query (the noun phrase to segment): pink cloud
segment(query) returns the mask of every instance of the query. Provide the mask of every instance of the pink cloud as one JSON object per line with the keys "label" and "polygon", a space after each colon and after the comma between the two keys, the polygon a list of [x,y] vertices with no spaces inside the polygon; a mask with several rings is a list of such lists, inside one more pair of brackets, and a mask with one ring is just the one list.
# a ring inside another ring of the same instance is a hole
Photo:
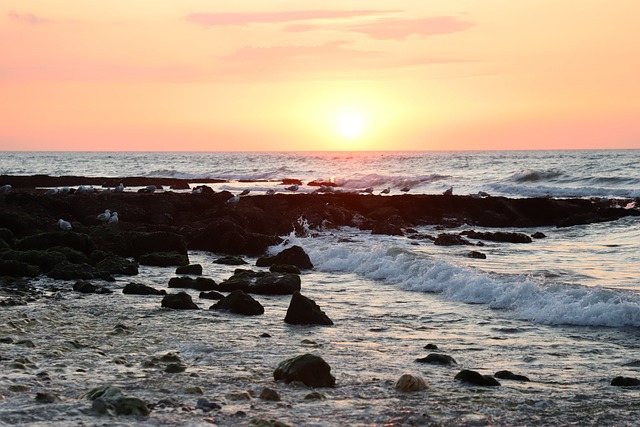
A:
{"label": "pink cloud", "polygon": [[30,13],[25,13],[21,14],[16,12],[12,10],[8,12],[8,16],[12,21],[25,24],[32,25],[48,24],[50,21],[47,19],[38,17],[34,14]]}
{"label": "pink cloud", "polygon": [[412,35],[429,36],[454,33],[466,30],[476,25],[466,21],[461,21],[454,17],[444,16],[438,17],[430,17],[418,19],[385,19],[370,23],[345,28],[350,31],[366,34],[376,39],[403,40]]}
{"label": "pink cloud", "polygon": [[257,13],[191,13],[184,18],[189,22],[199,24],[205,27],[235,25],[242,26],[257,23],[280,23],[311,20],[319,20],[338,19],[355,18],[376,16],[399,12],[396,10],[358,10],[342,11],[320,10],[310,10],[306,11],[265,12]]}
{"label": "pink cloud", "polygon": [[225,60],[234,61],[265,61],[269,62],[278,61],[299,57],[330,57],[356,55],[361,56],[365,55],[369,56],[372,52],[358,51],[344,48],[344,46],[351,43],[347,41],[340,40],[336,41],[327,42],[321,45],[316,45],[306,46],[302,45],[286,46],[261,47],[245,46],[228,56],[224,57]]}

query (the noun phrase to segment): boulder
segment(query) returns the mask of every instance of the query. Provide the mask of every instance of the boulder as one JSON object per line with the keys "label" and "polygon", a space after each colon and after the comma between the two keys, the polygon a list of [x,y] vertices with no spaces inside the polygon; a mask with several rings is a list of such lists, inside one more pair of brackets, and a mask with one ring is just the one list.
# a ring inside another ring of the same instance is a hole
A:
{"label": "boulder", "polygon": [[[155,232],[133,232],[129,235],[133,257],[139,260],[142,255],[151,253],[164,252],[170,253],[175,252],[182,255],[187,256],[187,248],[185,240],[183,236],[175,233],[160,231]],[[174,265],[188,265],[188,260],[186,264],[171,264]]]}
{"label": "boulder", "polygon": [[189,264],[189,260],[187,255],[173,251],[171,252],[159,252],[147,253],[140,256],[139,260],[141,265],[156,266],[164,267],[171,266],[184,266]]}
{"label": "boulder", "polygon": [[89,257],[83,253],[79,251],[69,247],[61,246],[55,246],[46,250],[50,252],[63,254],[68,261],[74,264],[89,263]]}
{"label": "boulder", "polygon": [[268,247],[279,243],[282,241],[279,237],[256,233],[247,231],[233,219],[226,217],[217,218],[210,222],[208,226],[194,234],[190,244],[193,248],[213,252],[231,254],[237,254],[258,255],[264,253]]}
{"label": "boulder", "polygon": [[299,292],[301,288],[301,283],[300,276],[296,274],[289,274],[267,273],[256,279],[254,284],[250,286],[248,292],[255,294],[270,295],[290,295],[296,292]]}
{"label": "boulder", "polygon": [[175,273],[185,275],[183,274],[196,275],[202,275],[203,269],[201,265],[199,264],[191,264],[189,265],[184,265],[178,266]]}
{"label": "boulder", "polygon": [[310,387],[335,387],[335,378],[330,374],[331,369],[330,365],[318,356],[310,354],[303,354],[282,361],[274,371],[274,380],[278,381],[283,380],[287,383],[294,381],[302,383]]}
{"label": "boulder", "polygon": [[120,415],[130,415],[147,416],[150,414],[150,410],[144,401],[135,397],[126,396],[121,389],[108,385],[96,388],[83,395],[88,399],[93,401],[92,406],[93,410],[99,414]]}
{"label": "boulder", "polygon": [[433,364],[448,365],[457,365],[457,363],[453,357],[444,354],[432,353],[425,357],[416,359],[416,362],[423,363]]}
{"label": "boulder", "polygon": [[531,243],[532,241],[531,237],[527,235],[522,233],[508,232],[478,232],[473,230],[469,230],[461,233],[469,238],[481,240],[500,242],[515,243]]}
{"label": "boulder", "polygon": [[106,287],[98,286],[84,280],[81,280],[74,283],[73,288],[74,291],[82,293],[88,293],[109,294],[113,292]]}
{"label": "boulder", "polygon": [[313,265],[309,257],[302,247],[296,245],[282,251],[275,256],[267,257],[262,257],[257,260],[256,265],[260,267],[269,267],[274,264],[287,264],[294,265],[301,269],[312,269]]}
{"label": "boulder", "polygon": [[512,373],[511,371],[503,370],[504,371],[499,371],[494,374],[495,378],[511,380],[526,382],[530,382],[529,378],[523,375],[520,375]]}
{"label": "boulder", "polygon": [[96,278],[96,273],[93,267],[87,264],[74,264],[67,262],[65,262],[58,265],[47,274],[48,277],[58,280],[84,280]]}
{"label": "boulder", "polygon": [[441,233],[436,238],[434,241],[435,245],[443,246],[466,245],[473,245],[470,241],[463,237],[459,235],[455,234]]}
{"label": "boulder", "polygon": [[248,263],[245,260],[240,257],[236,256],[226,256],[224,257],[218,258],[212,262],[219,264],[230,265],[243,265]]}
{"label": "boulder", "polygon": [[168,294],[164,296],[161,303],[161,307],[169,308],[174,309],[197,309],[199,308],[192,300],[191,296],[185,292],[181,292],[174,294]]}
{"label": "boulder", "polygon": [[403,236],[404,234],[402,230],[398,225],[388,222],[376,222],[372,228],[371,233],[375,235],[386,235],[399,236]]}
{"label": "boulder", "polygon": [[219,286],[213,279],[201,277],[194,279],[190,277],[174,277],[169,280],[168,288],[186,288],[193,289],[201,291],[207,291],[218,290]]}
{"label": "boulder", "polygon": [[428,388],[425,382],[421,377],[415,376],[408,374],[403,374],[397,381],[394,386],[397,391],[404,392],[411,392],[420,391],[424,390]]}
{"label": "boulder", "polygon": [[66,258],[62,253],[45,251],[46,250],[35,250],[19,251],[7,250],[0,257],[6,260],[12,260],[17,261],[38,267],[42,273],[47,273],[57,266],[58,264],[66,262]]}
{"label": "boulder", "polygon": [[270,266],[269,271],[271,272],[278,273],[282,273],[297,274],[297,275],[301,274],[301,270],[297,266],[288,264],[274,264]]}
{"label": "boulder", "polygon": [[542,239],[547,237],[544,233],[540,232],[536,232],[532,234],[531,237],[535,239]]}
{"label": "boulder", "polygon": [[333,325],[332,321],[319,307],[314,301],[302,295],[298,292],[294,292],[291,299],[284,321],[289,324],[308,325]]}
{"label": "boulder", "polygon": [[11,260],[0,260],[0,276],[23,277],[35,277],[39,275],[40,271],[37,267],[23,262]]}
{"label": "boulder", "polygon": [[256,272],[246,269],[236,269],[231,277],[219,284],[218,290],[224,292],[232,292],[236,290],[242,290],[246,292],[249,292],[250,287],[254,284],[257,279],[265,274],[264,272]]}
{"label": "boulder", "polygon": [[129,282],[123,289],[123,294],[146,295],[165,295],[167,294],[165,290],[158,290],[150,286],[143,284],[139,283]]}
{"label": "boulder", "polygon": [[454,378],[463,382],[469,383],[474,385],[483,386],[500,386],[500,383],[496,379],[489,375],[482,375],[476,371],[466,370],[461,370]]}
{"label": "boulder", "polygon": [[199,298],[204,299],[206,299],[219,300],[224,298],[224,295],[218,292],[214,291],[210,291],[208,292],[202,292],[199,294]]}
{"label": "boulder", "polygon": [[625,387],[633,387],[640,386],[640,380],[636,378],[635,378],[619,376],[612,379],[611,384],[612,386]]}
{"label": "boulder", "polygon": [[486,254],[483,253],[478,251],[471,251],[467,253],[467,257],[469,258],[476,259],[487,259]]}
{"label": "boulder", "polygon": [[46,232],[25,237],[20,240],[16,243],[17,250],[45,250],[54,247],[60,246],[72,248],[88,256],[92,251],[96,249],[95,244],[91,238],[87,235],[72,231],[57,231],[53,232]]}
{"label": "boulder", "polygon": [[215,304],[210,307],[210,309],[217,310],[224,310],[235,314],[248,315],[260,315],[264,313],[264,308],[261,304],[246,293],[240,290],[237,290],[232,292],[227,296],[220,300]]}
{"label": "boulder", "polygon": [[131,261],[127,259],[117,255],[110,255],[95,264],[95,269],[98,271],[105,271],[110,274],[123,275],[138,275],[138,265],[135,261]]}

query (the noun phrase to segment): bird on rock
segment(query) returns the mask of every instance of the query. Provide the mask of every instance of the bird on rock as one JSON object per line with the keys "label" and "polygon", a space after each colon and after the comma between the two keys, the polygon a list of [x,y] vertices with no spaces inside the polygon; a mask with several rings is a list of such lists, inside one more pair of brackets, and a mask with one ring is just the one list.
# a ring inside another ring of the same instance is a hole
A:
{"label": "bird on rock", "polygon": [[70,222],[66,221],[63,219],[59,219],[58,221],[58,225],[61,230],[66,231],[72,230],[73,227],[72,226]]}
{"label": "bird on rock", "polygon": [[300,188],[299,187],[297,184],[294,184],[290,186],[285,188],[286,190],[295,192],[296,191]]}
{"label": "bird on rock", "polygon": [[96,218],[101,221],[101,222],[106,223],[110,220],[111,216],[111,213],[109,209],[106,209],[103,213],[99,214]]}
{"label": "bird on rock", "polygon": [[108,221],[108,224],[117,224],[119,221],[118,213],[117,212],[113,212],[110,217]]}
{"label": "bird on rock", "polygon": [[237,204],[240,200],[240,195],[235,195],[226,201],[225,203],[230,204]]}

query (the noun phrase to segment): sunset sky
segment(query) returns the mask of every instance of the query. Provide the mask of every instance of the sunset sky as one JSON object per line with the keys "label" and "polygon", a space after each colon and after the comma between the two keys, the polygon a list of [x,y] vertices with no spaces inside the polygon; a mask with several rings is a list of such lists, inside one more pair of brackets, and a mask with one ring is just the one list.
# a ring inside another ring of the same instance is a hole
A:
{"label": "sunset sky", "polygon": [[0,7],[0,150],[99,150],[188,151],[528,149],[569,148],[640,148],[640,0],[543,0],[251,1],[182,0],[178,1],[4,0]]}

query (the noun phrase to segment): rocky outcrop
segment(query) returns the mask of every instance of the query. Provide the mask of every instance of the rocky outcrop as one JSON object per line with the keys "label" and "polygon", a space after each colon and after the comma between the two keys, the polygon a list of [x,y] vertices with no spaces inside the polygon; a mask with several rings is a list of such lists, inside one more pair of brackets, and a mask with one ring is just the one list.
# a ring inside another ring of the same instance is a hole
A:
{"label": "rocky outcrop", "polygon": [[532,243],[532,238],[524,233],[508,232],[478,232],[473,230],[469,230],[461,233],[469,238],[474,239],[481,240],[498,242],[519,243]]}
{"label": "rocky outcrop", "polygon": [[269,267],[275,264],[288,264],[296,266],[303,270],[308,269],[312,269],[313,265],[309,257],[302,247],[296,245],[279,252],[277,255],[268,257],[262,257],[257,260],[256,265],[260,267]]}
{"label": "rocky outcrop", "polygon": [[177,267],[175,273],[178,274],[185,275],[183,274],[194,275],[202,275],[203,271],[202,265],[198,264],[192,264],[188,265],[182,265]]}
{"label": "rocky outcrop", "polygon": [[171,288],[185,288],[194,289],[200,291],[207,291],[218,290],[219,286],[213,279],[201,277],[198,277],[194,279],[190,277],[174,277],[169,280],[168,287]]}
{"label": "rocky outcrop", "polygon": [[529,378],[523,375],[515,374],[513,372],[505,370],[495,372],[494,376],[495,378],[511,380],[525,382],[530,382]]}
{"label": "rocky outcrop", "polygon": [[495,386],[500,386],[500,383],[493,377],[489,375],[482,375],[476,371],[468,370],[461,370],[455,377],[455,379],[463,382],[475,385],[492,387]]}
{"label": "rocky outcrop", "polygon": [[164,267],[173,266],[185,266],[189,264],[189,260],[187,255],[173,251],[171,252],[155,252],[142,254],[139,258],[139,262],[143,265]]}
{"label": "rocky outcrop", "polygon": [[174,294],[168,294],[164,296],[161,303],[161,307],[169,308],[174,309],[197,309],[199,308],[192,300],[191,296],[185,292],[181,292]]}
{"label": "rocky outcrop", "polygon": [[435,238],[434,245],[443,246],[466,245],[473,245],[470,241],[459,235],[455,234],[441,233]]}
{"label": "rocky outcrop", "polygon": [[167,294],[165,290],[158,290],[150,286],[143,284],[138,283],[130,282],[123,288],[123,294],[146,295],[165,295]]}
{"label": "rocky outcrop", "polygon": [[423,363],[431,364],[450,365],[457,365],[457,363],[453,357],[444,354],[432,353],[425,357],[416,359],[416,362]]}
{"label": "rocky outcrop", "polygon": [[292,296],[284,321],[289,324],[306,325],[333,325],[333,321],[324,313],[314,301],[302,295],[298,292],[294,292]]}
{"label": "rocky outcrop", "polygon": [[335,378],[330,374],[331,369],[330,365],[318,356],[310,354],[304,354],[287,359],[280,363],[273,373],[275,381],[283,380],[287,383],[294,382],[300,382],[310,387],[335,387]]}
{"label": "rocky outcrop", "polygon": [[260,315],[264,313],[264,308],[260,303],[244,292],[240,290],[236,290],[210,307],[213,310],[221,310],[228,311],[235,314],[248,315]]}

